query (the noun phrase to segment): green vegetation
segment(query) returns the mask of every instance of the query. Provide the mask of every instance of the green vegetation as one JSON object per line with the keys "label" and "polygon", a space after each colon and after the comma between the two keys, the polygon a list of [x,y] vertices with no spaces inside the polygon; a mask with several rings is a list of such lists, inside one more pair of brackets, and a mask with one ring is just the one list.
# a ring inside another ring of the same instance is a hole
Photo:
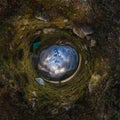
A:
{"label": "green vegetation", "polygon": [[[102,0],[102,1],[97,0],[95,3],[73,1],[68,2],[63,0],[37,0],[19,1],[14,0],[10,3],[6,3],[6,7],[8,7],[4,12],[0,13],[2,16],[0,22],[0,119],[3,120],[54,120],[100,120],[104,119],[107,120],[119,120],[120,118],[119,109],[120,111],[120,102],[118,92],[120,85],[119,70],[120,72],[119,57],[119,34],[120,30],[117,25],[117,24],[113,22],[113,18],[117,19],[118,8],[116,8],[117,1]],[[36,77],[42,77],[42,75],[37,74],[32,65],[31,57],[33,53],[30,50],[31,45],[37,37],[41,37],[41,41],[40,45],[35,52],[37,55],[37,52],[46,46],[50,45],[60,39],[67,39],[75,46],[77,50],[81,55],[82,59],[80,68],[78,73],[72,80],[67,83],[60,86],[45,82],[45,86],[40,86],[35,80]],[[91,25],[95,32],[92,36],[86,37],[83,39],[80,38],[73,33],[72,28],[75,26],[79,27],[81,24],[86,25]],[[48,33],[44,33],[44,28],[54,28],[55,32]],[[92,47],[90,45],[90,40],[96,40],[96,46]],[[45,19],[42,20],[36,17],[36,15],[41,16]],[[43,20],[47,20],[47,22]],[[69,109],[65,108],[68,107]]]}

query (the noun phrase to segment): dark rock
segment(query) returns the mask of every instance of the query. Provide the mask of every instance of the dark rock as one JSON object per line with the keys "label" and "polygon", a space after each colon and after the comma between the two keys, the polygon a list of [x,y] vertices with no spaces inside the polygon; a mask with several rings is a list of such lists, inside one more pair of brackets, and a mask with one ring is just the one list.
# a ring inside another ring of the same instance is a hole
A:
{"label": "dark rock", "polygon": [[91,27],[87,26],[82,26],[80,27],[74,27],[73,30],[74,33],[81,38],[83,38],[94,33]]}

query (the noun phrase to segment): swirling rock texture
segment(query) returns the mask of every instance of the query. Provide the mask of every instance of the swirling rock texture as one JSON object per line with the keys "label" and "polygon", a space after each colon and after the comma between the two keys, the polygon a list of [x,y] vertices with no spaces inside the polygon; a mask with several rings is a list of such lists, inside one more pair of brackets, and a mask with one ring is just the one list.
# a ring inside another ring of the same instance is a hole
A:
{"label": "swirling rock texture", "polygon": [[[120,0],[99,0],[95,1],[91,0],[87,1],[83,0],[29,0],[25,1],[21,0],[0,0],[0,120],[77,120],[120,120],[120,53],[120,31],[119,24],[120,16],[119,18],[120,8],[119,10]],[[66,78],[72,75],[77,70],[76,74],[71,79],[64,84],[55,84],[48,82],[57,76],[59,79],[62,75],[59,70],[58,74],[53,73],[45,75],[44,71],[49,69],[52,72],[56,72],[51,68],[54,66],[58,69],[58,64],[52,64],[53,60],[59,61],[62,68],[68,69],[72,70],[71,66],[75,69],[68,76],[64,74]],[[62,58],[57,55],[54,60],[54,52],[52,53],[53,48],[62,51],[61,46],[66,51],[60,54],[71,61],[65,62]],[[34,50],[31,51],[31,47],[36,42],[36,38],[40,38],[41,41],[35,45]],[[36,82],[36,78],[43,81],[45,85],[41,85]],[[78,70],[78,64],[75,63],[81,60],[81,64]],[[36,71],[37,68],[44,70],[41,72]],[[50,54],[50,61],[46,61],[46,60]],[[80,53],[80,59],[77,58]],[[52,67],[48,67],[51,63]],[[45,62],[47,63],[45,67]]]}

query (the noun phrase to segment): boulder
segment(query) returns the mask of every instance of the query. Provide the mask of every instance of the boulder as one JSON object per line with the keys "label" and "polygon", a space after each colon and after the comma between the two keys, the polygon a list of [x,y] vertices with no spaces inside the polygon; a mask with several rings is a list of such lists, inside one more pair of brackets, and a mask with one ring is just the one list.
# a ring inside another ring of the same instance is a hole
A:
{"label": "boulder", "polygon": [[90,35],[94,33],[91,27],[87,26],[83,26],[79,27],[75,27],[74,26],[73,31],[78,37],[82,38],[86,38],[85,37]]}

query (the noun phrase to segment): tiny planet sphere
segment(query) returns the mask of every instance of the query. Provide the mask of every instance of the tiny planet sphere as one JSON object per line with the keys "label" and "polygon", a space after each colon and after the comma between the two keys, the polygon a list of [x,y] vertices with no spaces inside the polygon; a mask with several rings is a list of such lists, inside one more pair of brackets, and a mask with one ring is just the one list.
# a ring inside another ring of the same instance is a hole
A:
{"label": "tiny planet sphere", "polygon": [[68,77],[73,74],[73,73],[76,69],[78,65],[78,59],[79,61],[78,55],[76,51],[73,47],[66,45],[53,45],[45,49],[43,49],[40,53],[38,63],[38,70],[42,72],[44,76],[49,78],[53,80],[61,80],[65,78],[66,77]]}

